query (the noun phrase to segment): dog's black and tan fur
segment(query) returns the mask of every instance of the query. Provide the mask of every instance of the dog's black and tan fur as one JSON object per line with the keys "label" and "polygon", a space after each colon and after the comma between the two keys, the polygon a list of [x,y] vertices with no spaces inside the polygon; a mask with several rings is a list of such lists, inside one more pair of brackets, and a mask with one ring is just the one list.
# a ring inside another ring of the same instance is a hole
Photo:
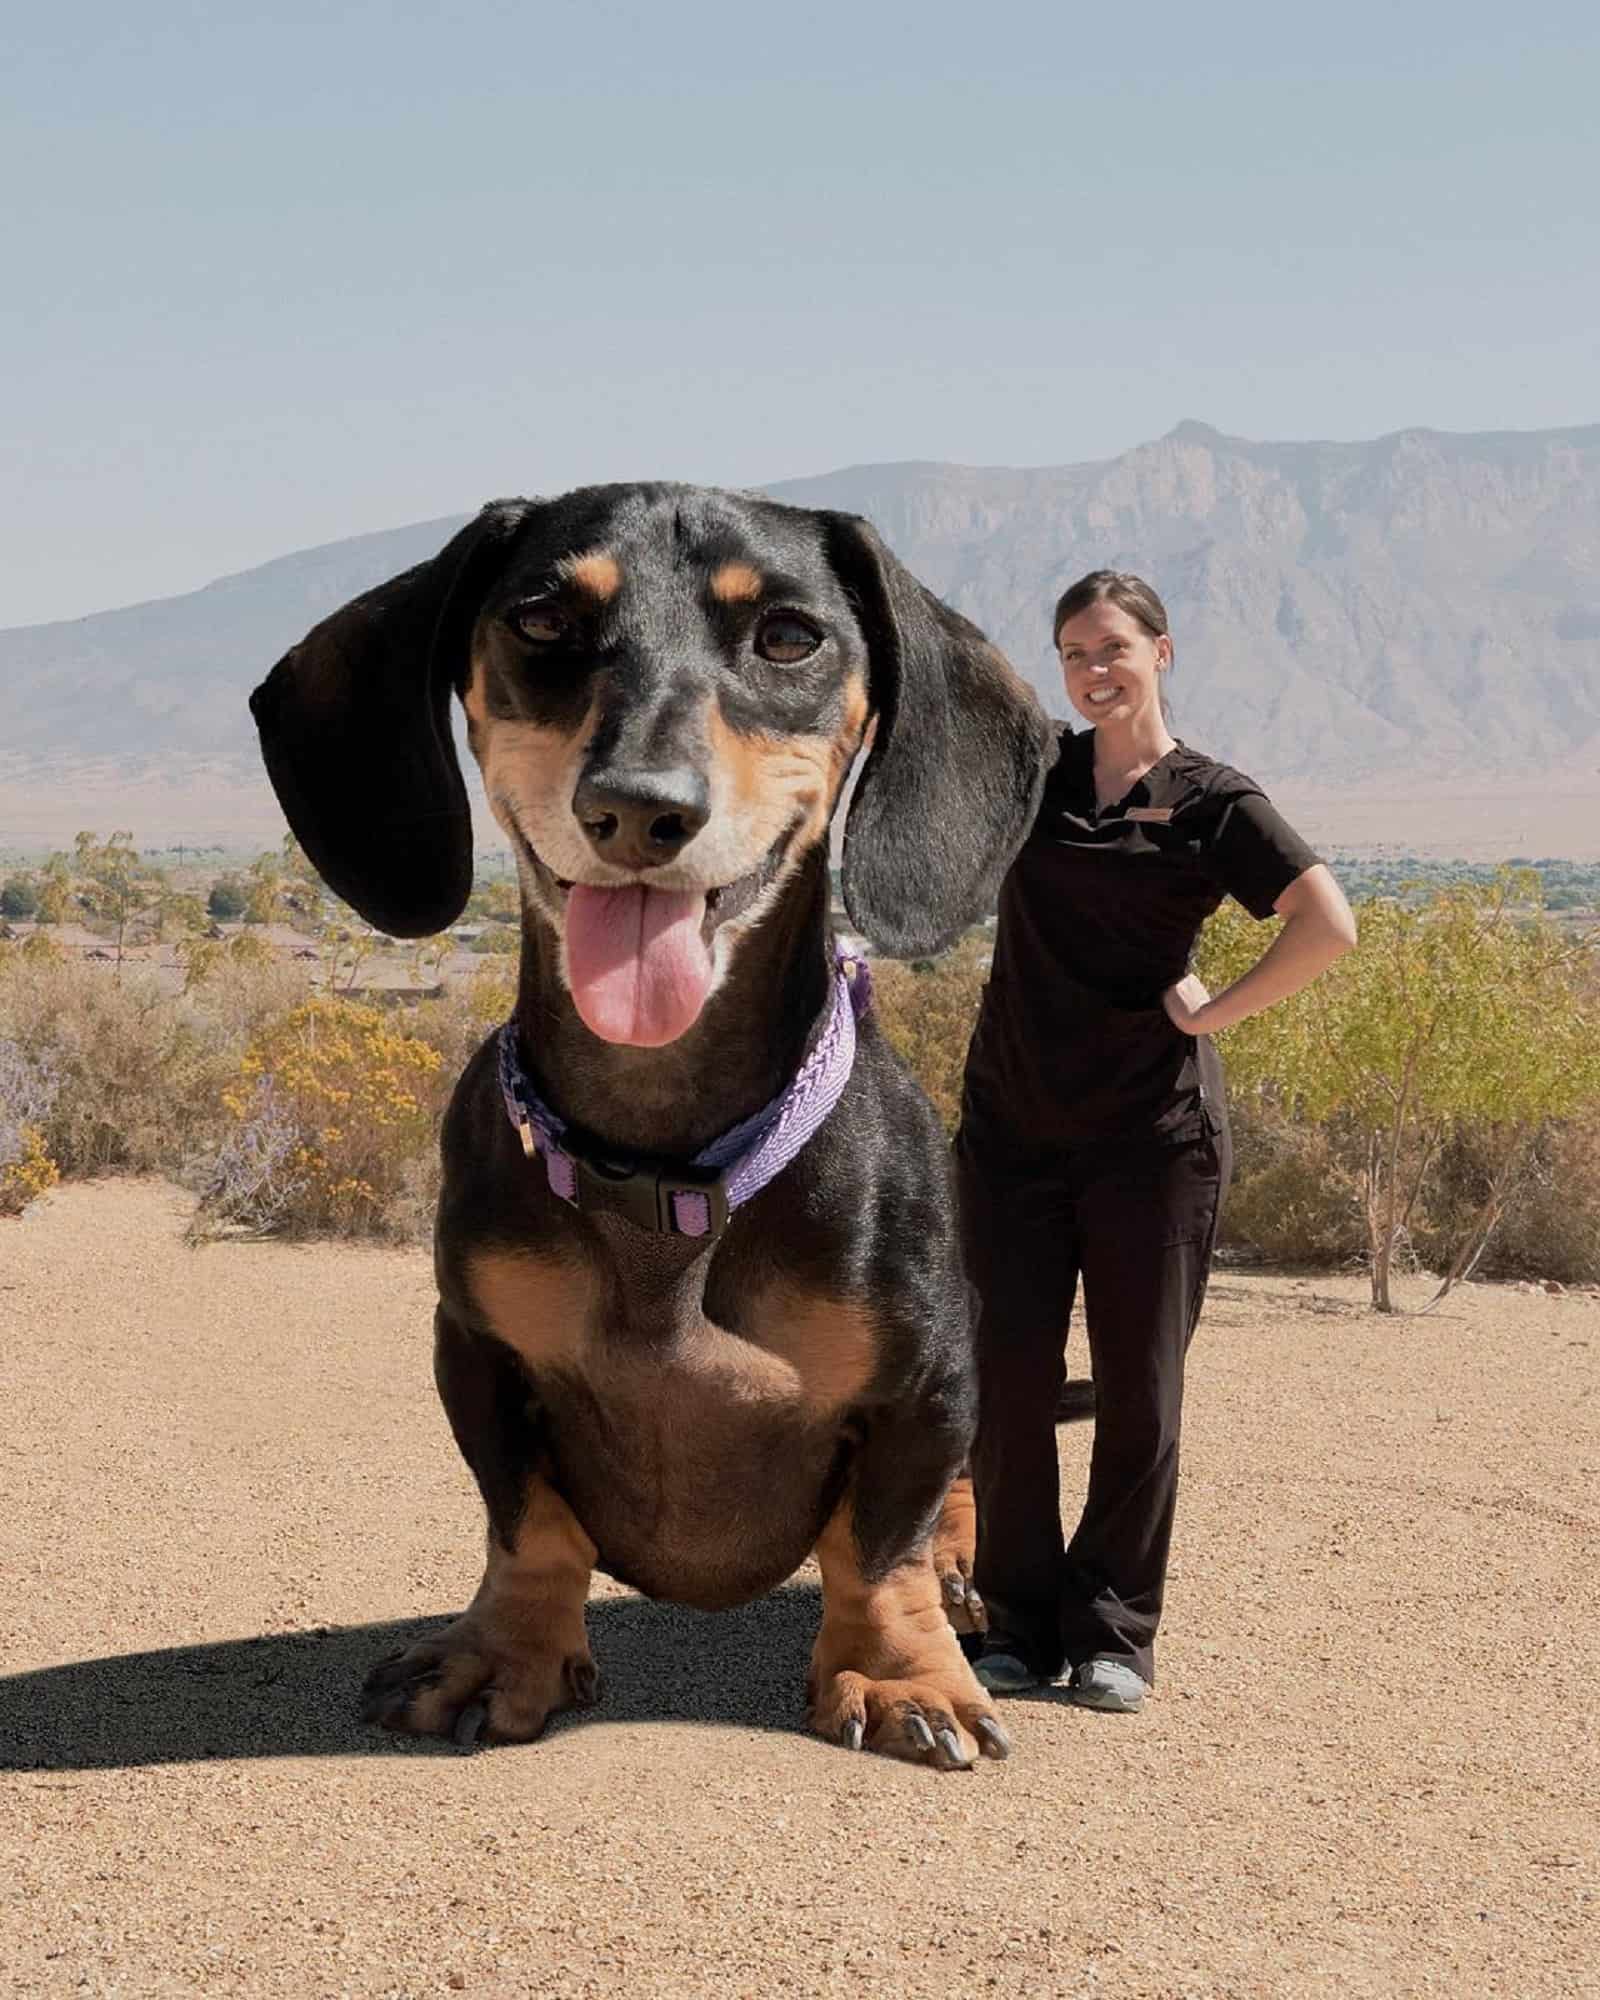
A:
{"label": "dog's black and tan fur", "polygon": [[[830,1002],[827,828],[862,740],[871,743],[845,828],[844,889],[854,923],[886,953],[935,951],[984,911],[1035,810],[1047,752],[1042,712],[983,636],[921,589],[862,520],[701,489],[642,484],[490,505],[435,558],[337,611],[279,664],[252,700],[269,769],[294,830],[330,884],[384,931],[419,936],[454,920],[471,886],[470,816],[450,740],[449,699],[459,693],[491,806],[517,852],[524,908],[518,1020],[524,1063],[546,1101],[597,1149],[683,1160],[783,1090],[819,1032]],[[816,1137],[714,1240],[652,1234],[611,1212],[580,1212],[555,1197],[506,1116],[490,1043],[462,1076],[445,1123],[437,1244],[436,1383],[489,1514],[488,1567],[474,1603],[453,1625],[372,1673],[368,1713],[391,1728],[485,1740],[529,1739],[556,1709],[595,1698],[583,1603],[596,1565],[652,1595],[703,1607],[730,1606],[774,1586],[814,1551],[823,1572],[823,1616],[810,1676],[811,1721],[824,1736],[953,1768],[1006,1744],[946,1618],[930,1541],[974,1424],[973,1362],[945,1146],[937,1121],[867,1018],[845,1095]],[[570,883],[704,890],[715,983],[694,1025],[661,1048],[612,1044],[583,1025],[566,984],[563,909]]]}

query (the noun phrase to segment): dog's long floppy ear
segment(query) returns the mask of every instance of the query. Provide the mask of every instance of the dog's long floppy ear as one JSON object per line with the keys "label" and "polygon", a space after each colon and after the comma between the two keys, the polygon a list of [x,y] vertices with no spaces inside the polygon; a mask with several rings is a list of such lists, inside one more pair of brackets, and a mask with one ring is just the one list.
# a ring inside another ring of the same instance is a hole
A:
{"label": "dog's long floppy ear", "polygon": [[326,883],[376,927],[394,936],[422,936],[443,929],[458,917],[472,889],[472,832],[469,804],[451,737],[449,706],[452,690],[464,680],[472,625],[483,594],[532,502],[492,502],[433,558],[363,594],[323,621],[284,656],[250,698],[267,770],[290,826]]}
{"label": "dog's long floppy ear", "polygon": [[870,694],[877,729],[846,820],[842,866],[845,903],[852,920],[878,950],[895,957],[923,957],[944,948],[994,907],[1000,881],[1033,822],[1050,759],[1051,727],[1035,695],[976,627],[939,601],[892,555],[869,523],[853,515],[826,514],[830,560],[852,597],[869,649]]}

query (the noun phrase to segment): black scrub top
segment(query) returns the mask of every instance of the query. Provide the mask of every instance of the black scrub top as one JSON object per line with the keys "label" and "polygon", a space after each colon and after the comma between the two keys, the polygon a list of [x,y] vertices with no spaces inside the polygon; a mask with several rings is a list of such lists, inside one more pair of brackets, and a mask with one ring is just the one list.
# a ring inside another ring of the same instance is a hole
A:
{"label": "black scrub top", "polygon": [[1229,893],[1262,920],[1285,889],[1318,859],[1247,776],[1179,742],[1114,805],[1098,807],[1093,780],[1093,730],[1076,733],[1059,724],[1059,749],[1032,832],[1003,882],[993,966],[967,1062],[962,1123],[1004,1136],[1068,1145],[1146,1135],[1184,1137],[1205,1116],[1202,1049],[1168,1020],[1160,996],[1186,973],[1200,927]]}

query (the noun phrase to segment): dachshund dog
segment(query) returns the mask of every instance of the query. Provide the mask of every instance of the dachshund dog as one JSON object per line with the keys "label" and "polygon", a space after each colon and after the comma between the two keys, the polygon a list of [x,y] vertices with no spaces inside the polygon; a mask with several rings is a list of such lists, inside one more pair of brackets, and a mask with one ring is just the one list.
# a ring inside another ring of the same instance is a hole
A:
{"label": "dachshund dog", "polygon": [[520,876],[523,948],[514,1018],[465,1068],[443,1124],[434,1373],[450,1424],[488,1510],[487,1570],[465,1614],[371,1672],[365,1712],[387,1728],[477,1742],[531,1740],[556,1710],[596,1699],[584,1604],[595,1566],[649,1595],[708,1609],[740,1603],[779,1584],[813,1551],[822,1571],[822,1615],[808,1682],[810,1725],[826,1738],[952,1769],[1006,1753],[1006,1738],[944,1612],[963,1587],[955,1555],[931,1551],[975,1422],[974,1366],[946,1143],[931,1109],[874,1026],[864,970],[838,966],[829,924],[829,825],[857,751],[869,747],[846,817],[842,887],[852,922],[880,952],[906,958],[939,951],[987,911],[1036,810],[1051,743],[1042,709],[995,648],[913,579],[863,519],[682,485],[637,483],[490,504],[435,557],[337,610],[285,656],[251,698],[267,768],[293,830],[329,885],[383,932],[424,936],[456,920],[472,888],[471,817],[449,727],[452,693]]}

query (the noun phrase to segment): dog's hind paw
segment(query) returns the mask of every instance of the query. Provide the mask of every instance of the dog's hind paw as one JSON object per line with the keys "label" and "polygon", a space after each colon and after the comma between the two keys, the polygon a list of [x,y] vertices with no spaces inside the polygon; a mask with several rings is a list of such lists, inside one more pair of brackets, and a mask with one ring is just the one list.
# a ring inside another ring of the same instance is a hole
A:
{"label": "dog's hind paw", "polygon": [[586,1648],[512,1647],[499,1643],[469,1614],[441,1632],[379,1662],[366,1677],[362,1709],[363,1719],[395,1732],[446,1737],[465,1748],[534,1740],[558,1710],[593,1705],[599,1694],[599,1673]]}
{"label": "dog's hind paw", "polygon": [[976,1517],[971,1478],[965,1473],[955,1480],[946,1496],[933,1533],[930,1552],[947,1618],[958,1635],[982,1634],[987,1628],[987,1612],[973,1581]]}
{"label": "dog's hind paw", "polygon": [[981,1756],[1001,1760],[1009,1754],[1010,1742],[982,1691],[963,1664],[963,1673],[926,1680],[873,1680],[855,1672],[839,1671],[820,1687],[811,1707],[810,1726],[819,1734],[852,1750],[864,1748],[943,1770],[970,1770]]}
{"label": "dog's hind paw", "polygon": [[934,1558],[946,1614],[954,1630],[961,1635],[982,1634],[987,1630],[987,1613],[981,1597],[971,1581],[969,1566],[965,1558],[950,1556],[946,1565],[941,1551],[935,1548]]}

